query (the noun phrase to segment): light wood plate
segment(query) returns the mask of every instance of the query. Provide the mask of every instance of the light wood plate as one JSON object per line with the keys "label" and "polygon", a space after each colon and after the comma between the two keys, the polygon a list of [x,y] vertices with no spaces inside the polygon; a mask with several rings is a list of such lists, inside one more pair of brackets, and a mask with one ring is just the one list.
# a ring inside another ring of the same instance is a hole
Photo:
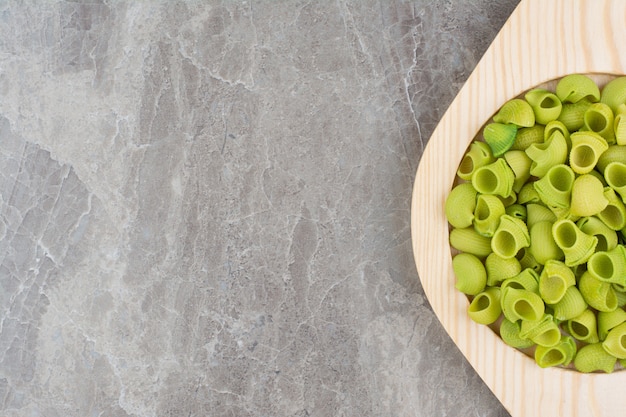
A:
{"label": "light wood plate", "polygon": [[[626,73],[626,0],[523,0],[503,27],[443,117],[430,139],[419,164],[413,190],[411,220],[413,249],[419,276],[428,299],[435,313],[460,350],[513,417],[565,416],[574,417],[614,417],[626,415],[623,399],[626,386],[626,370],[608,374],[584,374],[560,368],[541,369],[526,355],[505,345],[493,331],[470,320],[466,313],[468,299],[455,289],[447,224],[444,214],[444,203],[454,181],[457,168],[466,149],[485,122],[508,100],[531,88],[572,73],[621,75]],[[598,76],[600,82],[607,77]]]}

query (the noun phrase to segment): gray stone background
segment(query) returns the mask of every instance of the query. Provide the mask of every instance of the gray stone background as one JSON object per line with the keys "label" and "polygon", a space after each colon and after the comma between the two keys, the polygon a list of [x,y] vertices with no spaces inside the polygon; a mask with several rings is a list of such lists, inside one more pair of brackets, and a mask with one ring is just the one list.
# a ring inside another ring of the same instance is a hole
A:
{"label": "gray stone background", "polygon": [[402,1],[134,1],[2,1],[0,7],[0,416],[501,416],[508,415],[456,349],[433,314],[423,294],[412,258],[410,211],[412,183],[422,150],[438,121],[518,1],[514,0]]}

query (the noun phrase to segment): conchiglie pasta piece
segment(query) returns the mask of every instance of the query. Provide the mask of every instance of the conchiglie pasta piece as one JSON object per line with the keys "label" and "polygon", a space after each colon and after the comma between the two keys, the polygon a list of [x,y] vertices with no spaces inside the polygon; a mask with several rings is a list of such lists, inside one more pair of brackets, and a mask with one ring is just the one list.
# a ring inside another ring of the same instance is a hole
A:
{"label": "conchiglie pasta piece", "polygon": [[602,182],[592,175],[584,174],[575,179],[572,187],[570,209],[570,213],[574,216],[583,217],[596,215],[604,210],[608,204],[608,200],[604,195],[604,188]]}
{"label": "conchiglie pasta piece", "polygon": [[602,343],[605,350],[610,354],[614,356],[619,359],[626,359],[626,323],[621,323],[609,331],[605,339]]}
{"label": "conchiglie pasta piece", "polygon": [[508,215],[512,217],[517,218],[525,222],[526,222],[527,218],[527,211],[526,206],[525,206],[521,204],[514,204],[505,208],[505,213]]}
{"label": "conchiglie pasta piece", "polygon": [[484,194],[498,195],[503,197],[507,197],[511,195],[515,177],[513,172],[504,159],[499,158],[494,162],[479,168],[473,174],[471,182],[474,187],[479,193]]}
{"label": "conchiglie pasta piece", "polygon": [[550,347],[557,345],[561,339],[561,333],[557,325],[552,316],[548,314],[544,314],[540,320],[532,321],[522,319],[520,329],[520,336],[524,338],[529,338],[539,346]]}
{"label": "conchiglie pasta piece", "polygon": [[520,204],[536,203],[540,203],[541,201],[537,192],[534,187],[534,182],[527,182],[521,189],[518,194],[517,202]]}
{"label": "conchiglie pasta piece", "polygon": [[553,120],[546,125],[544,131],[544,141],[547,140],[557,131],[564,137],[568,148],[568,154],[571,149],[571,145],[570,132],[567,128],[562,122],[557,120]]}
{"label": "conchiglie pasta piece", "polygon": [[461,229],[457,228],[452,230],[449,238],[451,246],[457,250],[475,255],[480,258],[484,258],[492,252],[491,247],[491,238],[483,236],[476,232],[473,227],[469,227]]}
{"label": "conchiglie pasta piece", "polygon": [[526,205],[527,211],[527,225],[530,230],[535,224],[541,222],[547,222],[552,223],[556,222],[557,218],[555,214],[552,211],[542,204],[531,203]]}
{"label": "conchiglie pasta piece", "polygon": [[545,264],[544,268],[539,278],[539,293],[544,301],[548,304],[554,304],[559,302],[565,294],[568,288],[576,284],[576,279],[572,270],[562,262],[554,260],[548,260]]}
{"label": "conchiglie pasta piece", "polygon": [[546,221],[542,221],[532,225],[529,232],[530,236],[530,244],[529,249],[535,260],[542,265],[551,260],[560,260],[564,258],[564,254],[555,241],[552,234],[552,230],[553,222]]}
{"label": "conchiglie pasta piece", "polygon": [[533,144],[526,149],[525,152],[532,161],[530,170],[530,174],[537,177],[543,177],[548,171],[552,167],[566,162],[568,155],[568,148],[567,143],[564,137],[559,131],[555,131],[545,143]]}
{"label": "conchiglie pasta piece", "polygon": [[594,252],[597,244],[597,238],[584,233],[570,220],[559,220],[554,223],[552,230],[553,236],[556,243],[561,249],[565,256],[565,264],[570,267],[578,265],[586,262]]}
{"label": "conchiglie pasta piece", "polygon": [[509,150],[514,143],[517,132],[517,126],[512,124],[494,123],[488,123],[483,130],[483,136],[485,141],[490,147],[494,156],[499,157]]}
{"label": "conchiglie pasta piece", "polygon": [[539,276],[535,270],[531,268],[524,268],[520,273],[513,277],[508,279],[504,280],[500,286],[502,290],[507,287],[511,287],[517,289],[524,289],[538,294],[538,288]]}
{"label": "conchiglie pasta piece", "polygon": [[516,258],[519,260],[522,270],[527,269],[531,269],[537,272],[541,271],[542,265],[537,262],[532,255],[529,250],[529,248],[521,248],[519,252],[516,254]]}
{"label": "conchiglie pasta piece", "polygon": [[530,322],[539,320],[543,317],[545,310],[545,304],[539,295],[533,292],[525,290],[508,287],[503,290],[501,295],[502,311],[507,319],[513,322],[520,320],[525,320]]}
{"label": "conchiglie pasta piece", "polygon": [[530,169],[532,161],[524,151],[516,150],[510,150],[504,154],[504,158],[513,171],[515,177],[513,187],[513,192],[514,190],[517,194],[530,177]]}
{"label": "conchiglie pasta piece", "polygon": [[596,168],[600,173],[604,174],[606,166],[612,162],[619,162],[626,163],[626,146],[610,145],[606,151],[601,154],[599,158],[597,163]]}
{"label": "conchiglie pasta piece", "polygon": [[572,318],[567,321],[566,326],[568,333],[578,340],[587,343],[596,343],[600,340],[598,336],[596,316],[592,310],[586,309],[576,317]]}
{"label": "conchiglie pasta piece", "polygon": [[562,164],[550,168],[544,177],[533,183],[536,190],[542,202],[551,208],[555,207],[560,208],[568,208],[570,204],[571,192],[575,178],[575,174],[569,166]]}
{"label": "conchiglie pasta piece", "polygon": [[609,106],[603,103],[594,103],[585,111],[583,129],[589,131],[597,133],[609,143],[615,143],[614,120],[614,115]]}
{"label": "conchiglie pasta piece", "polygon": [[601,281],[626,286],[626,252],[623,246],[619,245],[610,251],[602,251],[594,253],[590,258],[587,264],[588,266],[588,272],[595,278]]}
{"label": "conchiglie pasta piece", "polygon": [[607,206],[604,210],[597,214],[597,217],[608,227],[613,230],[622,230],[626,225],[626,208],[620,198],[616,194],[614,190],[609,187],[605,187],[604,191],[604,195],[608,202]]}
{"label": "conchiglie pasta piece", "polygon": [[487,275],[485,267],[481,261],[474,255],[466,253],[460,253],[453,258],[452,262],[453,268],[456,278],[456,289],[468,295],[475,295],[484,290],[487,280]]}
{"label": "conchiglie pasta piece", "polygon": [[608,186],[621,196],[622,200],[624,200],[626,196],[626,164],[619,162],[610,162],[606,167],[604,172],[604,176]]}
{"label": "conchiglie pasta piece", "polygon": [[452,189],[446,200],[445,207],[445,214],[448,221],[454,228],[463,228],[471,226],[474,218],[474,213],[476,206],[476,199],[478,194],[470,183],[462,183]]}
{"label": "conchiglie pasta piece", "polygon": [[468,308],[468,316],[474,321],[480,324],[488,325],[496,321],[501,315],[501,311],[500,289],[497,287],[489,287],[484,291],[475,296]]}
{"label": "conchiglie pasta piece", "polygon": [[537,364],[542,368],[558,366],[568,366],[574,358],[577,350],[576,344],[572,338],[568,337],[563,337],[557,345],[549,347],[538,345],[534,354],[534,358]]}
{"label": "conchiglie pasta piece", "polygon": [[599,311],[597,317],[598,335],[600,340],[604,341],[610,330],[619,325],[626,322],[626,311],[620,308],[619,308],[609,312],[605,312]]}
{"label": "conchiglie pasta piece", "polygon": [[561,321],[569,320],[578,316],[584,312],[588,307],[578,288],[574,285],[567,288],[564,295],[556,304],[552,305],[554,318]]}
{"label": "conchiglie pasta piece", "polygon": [[515,257],[509,258],[503,258],[492,252],[485,260],[485,266],[487,274],[487,286],[495,286],[507,279],[518,275],[521,271],[521,266],[519,261]]}
{"label": "conchiglie pasta piece", "polygon": [[520,326],[518,323],[512,322],[504,318],[501,323],[500,330],[500,336],[505,343],[510,346],[519,349],[524,349],[536,345],[533,341],[527,338],[522,338],[520,335]]}
{"label": "conchiglie pasta piece", "polygon": [[614,121],[614,132],[615,140],[617,145],[626,145],[626,104],[621,104],[618,108],[618,112],[615,116]]}
{"label": "conchiglie pasta piece", "polygon": [[584,122],[584,115],[587,110],[592,103],[587,99],[583,99],[576,103],[564,103],[562,107],[562,111],[557,120],[564,124],[569,131],[572,132],[579,130],[583,126]]}
{"label": "conchiglie pasta piece", "polygon": [[545,89],[541,89],[537,88],[529,91],[525,94],[525,98],[532,108],[535,114],[535,119],[536,123],[545,124],[558,118],[561,112],[562,104],[558,97],[553,93]]}
{"label": "conchiglie pasta piece", "polygon": [[558,98],[563,102],[575,103],[585,98],[589,99],[591,101],[596,102],[600,100],[600,91],[598,86],[592,79],[585,75],[581,74],[570,74],[560,79],[556,86],[555,92]]}
{"label": "conchiglie pasta piece", "polygon": [[605,139],[595,132],[574,132],[570,137],[572,145],[569,158],[571,169],[578,174],[585,174],[591,172],[596,165],[600,157],[609,147]]}
{"label": "conchiglie pasta piece", "polygon": [[492,153],[490,147],[485,143],[481,141],[474,141],[462,159],[456,174],[462,179],[469,181],[476,170],[476,169],[494,162],[495,158]]}
{"label": "conchiglie pasta piece", "polygon": [[626,103],[626,77],[619,77],[612,80],[604,86],[601,92],[600,102],[608,105],[614,113],[617,113],[619,105]]}
{"label": "conchiglie pasta piece", "polygon": [[578,288],[587,304],[597,310],[607,312],[614,311],[617,307],[617,299],[615,292],[610,283],[601,281],[595,278],[588,272],[583,273],[578,282]]}
{"label": "conchiglie pasta piece", "polygon": [[618,237],[616,231],[607,226],[599,217],[585,217],[576,222],[580,230],[588,235],[595,236],[598,240],[596,247],[596,251],[608,251],[614,249],[618,243]]}
{"label": "conchiglie pasta piece", "polygon": [[586,373],[601,371],[607,373],[613,372],[617,360],[618,359],[606,352],[606,351],[600,342],[596,343],[588,344],[579,349],[574,359],[574,366],[579,372]]}
{"label": "conchiglie pasta piece", "polygon": [[481,235],[491,237],[493,235],[499,224],[501,216],[505,214],[505,208],[503,203],[498,197],[493,195],[482,194],[478,196],[475,209],[473,222],[475,230]]}
{"label": "conchiglie pasta piece", "polygon": [[532,107],[525,101],[521,99],[512,99],[504,104],[493,118],[494,122],[505,124],[513,124],[519,127],[532,127],[535,123],[535,116]]}
{"label": "conchiglie pasta piece", "polygon": [[544,137],[545,125],[533,125],[535,126],[524,128],[518,129],[515,141],[511,148],[513,150],[520,150],[524,151],[531,145],[535,143],[540,143],[544,141]]}
{"label": "conchiglie pasta piece", "polygon": [[530,236],[526,224],[521,220],[505,214],[501,217],[499,225],[491,241],[491,248],[494,253],[503,258],[514,258],[521,248],[530,246]]}

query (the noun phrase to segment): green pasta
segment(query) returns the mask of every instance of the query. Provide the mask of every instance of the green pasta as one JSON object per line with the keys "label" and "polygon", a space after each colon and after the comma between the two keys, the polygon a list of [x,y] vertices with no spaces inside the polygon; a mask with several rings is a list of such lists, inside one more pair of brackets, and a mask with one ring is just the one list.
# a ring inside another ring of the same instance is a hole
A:
{"label": "green pasta", "polygon": [[578,287],[586,303],[592,307],[599,311],[608,312],[614,311],[617,307],[617,298],[611,284],[597,279],[588,271],[583,273],[578,282]]}
{"label": "green pasta", "polygon": [[602,182],[594,176],[589,174],[584,174],[576,178],[572,187],[570,207],[570,214],[577,217],[586,217],[595,215],[603,211],[608,206],[608,200],[604,195],[604,188]]}
{"label": "green pasta", "polygon": [[596,165],[600,157],[609,147],[605,139],[595,132],[574,132],[570,137],[572,145],[569,158],[571,169],[578,174],[586,174],[592,171]]}
{"label": "green pasta", "polygon": [[535,114],[535,118],[536,122],[544,125],[553,120],[555,120],[559,117],[562,108],[562,104],[558,97],[553,93],[544,89],[533,89],[525,94],[525,98],[532,108]]}
{"label": "green pasta", "polygon": [[626,103],[626,77],[618,77],[606,84],[602,90],[600,100],[603,103],[608,105],[614,113],[616,113],[620,104]]}
{"label": "green pasta", "polygon": [[531,292],[537,293],[539,289],[539,276],[535,270],[531,268],[524,268],[520,273],[513,277],[504,280],[501,285],[501,290],[507,287],[511,287],[517,289],[524,289]]}
{"label": "green pasta", "polygon": [[598,312],[597,320],[598,334],[600,341],[604,341],[606,338],[610,330],[619,325],[626,322],[626,311],[619,308],[609,312],[604,312],[602,311]]}
{"label": "green pasta", "polygon": [[501,216],[505,214],[505,208],[503,203],[497,196],[485,194],[478,195],[478,197],[473,218],[474,229],[481,235],[491,237],[495,232],[499,225]]}
{"label": "green pasta", "polygon": [[568,266],[575,266],[586,262],[594,252],[597,244],[597,238],[584,233],[570,220],[560,220],[555,222],[552,229],[553,237],[556,243],[563,252],[565,256],[565,264]]}
{"label": "green pasta", "polygon": [[585,98],[597,103],[600,99],[600,90],[596,83],[590,78],[582,74],[570,74],[560,79],[557,84],[555,93],[559,99],[564,103],[576,103]]}
{"label": "green pasta", "polygon": [[528,348],[535,345],[533,341],[527,338],[522,338],[520,335],[520,327],[519,323],[510,321],[505,318],[501,321],[500,330],[500,335],[504,342],[510,346],[515,348],[522,349]]}
{"label": "green pasta", "polygon": [[584,121],[584,115],[589,107],[591,106],[592,102],[587,99],[583,99],[575,103],[564,103],[562,106],[562,110],[557,120],[565,125],[569,132],[574,132],[583,127]]}
{"label": "green pasta", "polygon": [[515,256],[521,248],[530,246],[530,236],[526,224],[519,219],[505,214],[501,218],[500,223],[491,240],[491,248],[494,253],[503,258],[511,258]]}
{"label": "green pasta", "polygon": [[505,160],[512,170],[514,174],[513,192],[514,190],[518,194],[530,177],[530,170],[532,161],[523,150],[510,150],[503,155]]}
{"label": "green pasta", "polygon": [[562,365],[565,366],[569,365],[575,357],[577,348],[573,339],[569,337],[563,337],[557,345],[549,347],[538,345],[535,351],[534,357],[536,362],[540,367],[544,368],[558,366]]}
{"label": "green pasta", "polygon": [[511,195],[515,177],[513,172],[504,159],[498,158],[495,162],[481,167],[476,170],[472,176],[471,182],[474,187],[479,193],[483,194],[498,195],[505,198]]}
{"label": "green pasta", "polygon": [[477,256],[467,253],[460,253],[453,258],[452,263],[454,272],[457,279],[455,287],[460,291],[469,295],[475,295],[483,291],[486,285],[487,279],[487,275],[485,267]]}
{"label": "green pasta", "polygon": [[622,200],[626,197],[626,164],[621,162],[610,162],[606,167],[604,172],[604,176],[608,186],[621,196]]}
{"label": "green pasta", "polygon": [[476,232],[472,226],[467,228],[459,229],[453,229],[450,233],[449,241],[452,247],[462,252],[473,254],[480,258],[485,258],[492,252],[491,247],[491,238],[483,236]]}
{"label": "green pasta", "polygon": [[483,134],[484,140],[490,147],[494,156],[499,157],[509,150],[514,143],[517,132],[517,126],[513,124],[495,123],[491,123],[484,127]]}
{"label": "green pasta", "polygon": [[560,164],[551,167],[543,178],[533,183],[534,187],[543,203],[550,207],[565,208],[569,207],[572,187],[575,179],[575,175],[572,169],[568,165]]}
{"label": "green pasta", "polygon": [[617,233],[604,222],[604,221],[597,217],[585,217],[577,221],[577,225],[581,231],[589,235],[595,236],[598,240],[596,247],[596,251],[608,251],[614,249],[618,243],[618,238]]}
{"label": "green pasta", "polygon": [[514,322],[520,320],[525,320],[530,322],[537,321],[543,317],[545,309],[545,305],[539,294],[525,290],[508,287],[503,289],[501,295],[502,311],[507,319]]}
{"label": "green pasta", "polygon": [[597,214],[597,217],[609,228],[615,231],[618,230],[622,230],[626,225],[626,208],[621,200],[612,188],[606,187],[604,191],[604,196],[608,202],[607,206],[604,210]]}
{"label": "green pasta", "polygon": [[520,337],[530,339],[539,346],[550,347],[557,345],[561,339],[561,333],[552,315],[548,314],[544,314],[539,320],[527,320],[522,317],[520,329]]}
{"label": "green pasta", "polygon": [[615,143],[614,120],[614,115],[609,106],[603,103],[593,103],[587,110],[584,115],[584,121],[583,128],[584,130],[597,133],[609,143]]}
{"label": "green pasta", "polygon": [[489,164],[495,161],[495,158],[492,153],[491,150],[487,144],[483,142],[476,141],[471,144],[469,151],[464,156],[457,171],[457,174],[461,179],[469,181],[476,170],[481,167]]}
{"label": "green pasta", "polygon": [[622,287],[626,286],[626,251],[623,246],[620,245],[609,251],[600,251],[593,254],[588,261],[588,271],[593,277],[601,281],[621,285]]}
{"label": "green pasta", "polygon": [[600,339],[598,335],[596,315],[592,310],[585,309],[582,313],[575,317],[568,320],[566,324],[568,333],[578,340],[587,343],[596,343],[600,341]]}
{"label": "green pasta", "polygon": [[534,224],[530,229],[530,244],[529,249],[534,258],[539,264],[543,265],[552,260],[559,260],[564,259],[564,254],[560,247],[556,243],[552,234],[552,230],[553,222],[547,221],[541,221]]}
{"label": "green pasta", "polygon": [[543,177],[553,165],[563,164],[567,161],[568,153],[568,148],[567,143],[563,135],[559,131],[555,131],[545,142],[530,145],[525,151],[527,155],[532,161],[530,169],[530,174],[537,177]]}
{"label": "green pasta", "polygon": [[491,326],[505,343],[533,357],[540,367],[571,367],[581,372],[612,372],[626,365],[626,77],[616,78],[601,89],[592,79],[582,74],[571,74],[558,80],[555,91],[537,88],[506,102],[480,132],[467,150],[457,170],[458,179],[445,200],[444,212],[450,227],[449,243],[453,249],[452,268],[456,278],[455,287],[468,298],[467,314],[475,322]]}
{"label": "green pasta", "polygon": [[474,321],[480,324],[490,324],[494,322],[499,318],[502,311],[501,309],[500,294],[501,290],[497,287],[490,287],[476,296],[469,305],[468,312],[469,317]]}
{"label": "green pasta", "polygon": [[576,279],[571,269],[562,262],[555,260],[548,260],[545,264],[544,268],[539,278],[539,293],[546,304],[556,304],[563,298],[568,288],[576,284]]}
{"label": "green pasta", "polygon": [[445,214],[448,221],[454,228],[463,228],[471,226],[474,219],[474,213],[476,206],[476,201],[478,193],[470,183],[463,183],[452,189],[445,203]]}
{"label": "green pasta", "polygon": [[519,274],[522,270],[520,262],[515,257],[509,258],[503,258],[492,252],[485,260],[485,264],[487,275],[487,286],[494,286],[499,284],[506,279],[511,278]]}
{"label": "green pasta", "polygon": [[626,359],[626,323],[621,323],[610,330],[607,335],[605,340],[602,343],[602,345],[607,352],[613,356],[619,359]]}
{"label": "green pasta", "polygon": [[574,366],[579,372],[588,373],[599,371],[607,373],[612,373],[618,358],[608,354],[600,342],[586,345],[579,349],[574,359]]}
{"label": "green pasta", "polygon": [[504,124],[512,124],[521,127],[531,127],[535,125],[535,116],[532,108],[527,101],[520,99],[512,99],[504,104],[498,112],[493,118],[494,122]]}

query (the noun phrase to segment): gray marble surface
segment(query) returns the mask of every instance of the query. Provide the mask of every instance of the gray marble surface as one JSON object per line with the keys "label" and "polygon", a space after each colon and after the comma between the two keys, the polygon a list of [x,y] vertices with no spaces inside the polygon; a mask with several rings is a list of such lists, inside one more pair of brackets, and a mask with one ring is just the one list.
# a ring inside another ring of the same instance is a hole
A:
{"label": "gray marble surface", "polygon": [[410,199],[413,178],[425,143],[442,115],[518,0],[264,1],[217,2],[95,1],[2,1],[0,9],[0,416],[476,416],[503,417],[508,415],[456,349],[433,314],[423,294],[413,261],[410,234]]}

